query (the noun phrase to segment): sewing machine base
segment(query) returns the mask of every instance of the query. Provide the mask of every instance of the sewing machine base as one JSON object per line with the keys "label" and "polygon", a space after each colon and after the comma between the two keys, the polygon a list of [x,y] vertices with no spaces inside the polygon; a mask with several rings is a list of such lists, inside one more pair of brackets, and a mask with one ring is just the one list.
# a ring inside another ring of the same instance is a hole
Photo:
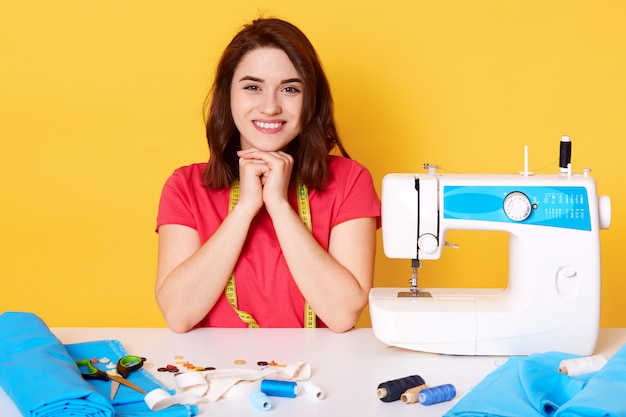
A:
{"label": "sewing machine base", "polygon": [[399,297],[398,293],[407,291],[402,288],[373,288],[370,293],[369,305],[373,331],[377,338],[386,344],[411,350],[456,355],[525,355],[549,351],[559,351],[582,355],[591,355],[594,351],[599,329],[599,315],[590,314],[574,319],[564,311],[573,311],[563,306],[571,301],[564,297],[561,303],[556,300],[554,308],[548,311],[535,308],[531,305],[517,305],[506,289],[427,289],[433,297]]}

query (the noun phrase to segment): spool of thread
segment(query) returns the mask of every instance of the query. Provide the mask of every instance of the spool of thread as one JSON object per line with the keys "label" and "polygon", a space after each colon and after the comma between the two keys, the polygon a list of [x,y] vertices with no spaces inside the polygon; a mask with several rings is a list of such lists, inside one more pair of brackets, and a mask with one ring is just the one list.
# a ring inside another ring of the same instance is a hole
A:
{"label": "spool of thread", "polygon": [[412,404],[418,402],[419,400],[418,394],[424,389],[428,388],[428,386],[424,384],[413,388],[411,388],[404,392],[401,396],[401,400],[406,404]]}
{"label": "spool of thread", "polygon": [[321,388],[317,385],[314,383],[310,381],[304,381],[306,382],[301,382],[298,384],[301,391],[318,399],[323,399],[325,395]]}
{"label": "spool of thread", "polygon": [[451,384],[445,384],[438,386],[424,389],[418,394],[419,402],[425,405],[429,405],[443,402],[451,400],[456,396],[456,388]]}
{"label": "spool of thread", "polygon": [[598,371],[607,363],[607,359],[602,355],[595,355],[593,356],[562,360],[559,366],[559,372],[566,374],[572,377]]}
{"label": "spool of thread", "polygon": [[261,381],[260,389],[263,393],[269,396],[275,396],[282,397],[295,398],[298,392],[298,386],[296,382],[289,381],[275,380],[266,380]]}
{"label": "spool of thread", "polygon": [[271,409],[272,405],[270,398],[264,393],[260,391],[257,390],[250,392],[249,398],[252,403],[258,410],[263,411],[267,411]]}
{"label": "spool of thread", "polygon": [[377,395],[380,400],[384,402],[390,402],[399,400],[404,392],[411,388],[426,384],[425,381],[418,375],[413,375],[403,378],[384,382],[378,385],[377,390]]}
{"label": "spool of thread", "polygon": [[571,163],[572,144],[569,135],[563,135],[561,139],[560,146],[559,161],[560,173],[567,173],[569,169],[570,161]]}

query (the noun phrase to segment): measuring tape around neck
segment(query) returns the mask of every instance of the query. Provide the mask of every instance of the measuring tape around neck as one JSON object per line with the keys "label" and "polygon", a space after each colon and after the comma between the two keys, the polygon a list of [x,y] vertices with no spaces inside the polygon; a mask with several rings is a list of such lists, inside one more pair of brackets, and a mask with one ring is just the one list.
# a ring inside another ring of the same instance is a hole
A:
{"label": "measuring tape around neck", "polygon": [[[225,289],[225,294],[229,302],[242,321],[247,324],[249,328],[259,328],[259,325],[250,313],[243,311],[238,308],[234,271],[230,277]],[[307,186],[298,179],[297,188],[297,193],[298,211],[301,219],[309,231],[312,232],[312,225]],[[304,328],[316,328],[316,314],[305,299],[304,324]],[[229,213],[238,202],[240,191],[240,185],[238,180],[235,180],[230,189],[229,204]]]}

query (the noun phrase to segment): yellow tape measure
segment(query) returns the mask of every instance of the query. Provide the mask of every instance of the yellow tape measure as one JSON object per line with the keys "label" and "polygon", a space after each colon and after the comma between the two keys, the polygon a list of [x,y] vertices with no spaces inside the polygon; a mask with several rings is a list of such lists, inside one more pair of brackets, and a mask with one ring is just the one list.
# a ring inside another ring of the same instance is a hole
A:
{"label": "yellow tape measure", "polygon": [[[232,273],[226,286],[225,290],[225,294],[229,302],[242,321],[247,324],[249,328],[258,328],[260,327],[252,315],[238,308],[234,273]],[[298,211],[301,219],[309,231],[312,232],[312,225],[310,208],[308,196],[308,187],[298,179],[297,190]],[[316,314],[305,299],[304,328],[316,328]],[[229,205],[229,213],[238,201],[240,193],[240,185],[238,180],[235,180],[230,190]]]}

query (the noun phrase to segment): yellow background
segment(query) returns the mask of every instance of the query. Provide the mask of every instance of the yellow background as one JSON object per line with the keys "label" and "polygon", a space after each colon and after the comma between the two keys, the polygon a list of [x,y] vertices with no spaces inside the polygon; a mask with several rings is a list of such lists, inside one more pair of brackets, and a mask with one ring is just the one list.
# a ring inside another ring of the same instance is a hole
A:
{"label": "yellow background", "polygon": [[[150,0],[4,0],[0,12],[0,280],[0,310],[35,311],[51,326],[164,326],[153,296],[157,240],[153,227],[162,183],[177,166],[207,159],[201,108],[220,53],[241,25],[260,15],[283,17],[301,27],[316,47],[332,83],[340,132],[351,155],[370,169],[379,191],[382,178],[388,172],[422,172],[422,163],[440,164],[445,172],[519,172],[523,167],[523,148],[528,144],[531,171],[556,174],[560,135],[572,135],[574,172],[591,167],[601,193],[612,197],[613,221],[610,229],[602,231],[602,327],[626,327],[623,299],[626,285],[621,266],[626,225],[622,217],[625,143],[626,51],[626,3],[619,1],[566,0],[562,1],[415,1],[321,0],[306,2],[287,0],[250,1]],[[449,238],[462,246],[458,251],[447,251],[439,262],[428,263],[420,274],[422,286],[506,286],[507,239],[468,231]],[[411,273],[409,261],[385,259],[379,242],[375,286],[406,286]],[[366,310],[358,325],[370,325]]]}

